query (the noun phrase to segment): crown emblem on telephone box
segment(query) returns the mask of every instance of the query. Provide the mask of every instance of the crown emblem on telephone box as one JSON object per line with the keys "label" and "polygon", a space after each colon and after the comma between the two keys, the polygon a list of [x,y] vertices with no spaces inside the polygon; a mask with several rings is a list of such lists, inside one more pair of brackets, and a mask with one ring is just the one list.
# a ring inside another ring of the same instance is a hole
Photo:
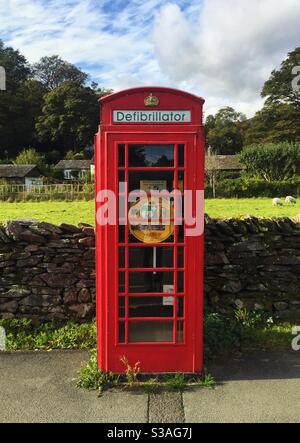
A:
{"label": "crown emblem on telephone box", "polygon": [[159,99],[151,93],[148,97],[145,98],[144,102],[145,106],[158,106],[160,103]]}

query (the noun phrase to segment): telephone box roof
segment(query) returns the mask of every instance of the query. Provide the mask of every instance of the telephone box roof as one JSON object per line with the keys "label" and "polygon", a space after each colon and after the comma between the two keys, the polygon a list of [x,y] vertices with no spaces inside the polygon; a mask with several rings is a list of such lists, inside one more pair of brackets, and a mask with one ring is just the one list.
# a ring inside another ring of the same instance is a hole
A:
{"label": "telephone box roof", "polygon": [[110,94],[99,99],[100,103],[105,103],[116,100],[124,96],[131,95],[139,93],[160,93],[158,92],[170,94],[177,95],[187,98],[187,99],[199,102],[199,100],[202,104],[206,101],[203,98],[187,92],[177,89],[167,87],[155,86],[142,86],[140,87],[130,88]]}

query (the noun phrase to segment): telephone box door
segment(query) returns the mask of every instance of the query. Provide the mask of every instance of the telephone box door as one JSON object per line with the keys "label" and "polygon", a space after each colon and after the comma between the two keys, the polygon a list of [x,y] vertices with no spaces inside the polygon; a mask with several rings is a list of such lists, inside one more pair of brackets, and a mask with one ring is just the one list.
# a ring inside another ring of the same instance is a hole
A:
{"label": "telephone box door", "polygon": [[[202,303],[202,281],[197,278],[202,272],[202,261],[203,237],[186,236],[185,220],[174,220],[174,215],[170,214],[170,220],[160,221],[149,230],[144,226],[134,226],[126,217],[132,206],[142,206],[145,198],[138,194],[139,190],[148,194],[150,190],[160,191],[164,197],[164,190],[171,192],[175,189],[181,190],[181,206],[184,210],[184,190],[196,189],[196,174],[201,152],[196,149],[195,136],[152,135],[150,140],[145,143],[145,137],[133,134],[124,140],[124,136],[109,135],[108,141],[107,160],[108,164],[115,165],[115,171],[111,170],[108,179],[108,186],[117,196],[117,214],[120,225],[108,227],[107,233],[110,246],[106,249],[107,261],[111,264],[107,284],[107,292],[112,295],[107,298],[107,367],[119,373],[124,369],[120,360],[124,356],[132,363],[139,361],[142,372],[194,372],[201,369]],[[171,203],[171,207],[175,204],[174,199]],[[132,201],[128,201],[129,193]]]}

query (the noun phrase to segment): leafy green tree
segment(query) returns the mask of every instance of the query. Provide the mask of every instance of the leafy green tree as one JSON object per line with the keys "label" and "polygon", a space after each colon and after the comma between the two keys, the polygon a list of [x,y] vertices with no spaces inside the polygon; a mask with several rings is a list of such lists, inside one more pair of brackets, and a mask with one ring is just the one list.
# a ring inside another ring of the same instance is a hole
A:
{"label": "leafy green tree", "polygon": [[44,99],[45,103],[42,114],[38,119],[36,125],[37,132],[42,142],[48,141],[58,146],[62,152],[73,151],[79,151],[88,144],[92,144],[94,135],[97,129],[99,121],[99,108],[97,96],[91,88],[85,87],[78,83],[67,81],[57,88],[45,95]]}
{"label": "leafy green tree", "polygon": [[4,42],[0,39],[0,66],[4,67],[6,71],[6,86],[7,90],[11,92],[15,92],[18,88],[21,82],[28,79],[31,73],[30,66],[26,59],[18,50],[14,50],[13,48],[4,46]]}
{"label": "leafy green tree", "polygon": [[32,69],[34,74],[35,78],[41,82],[47,89],[52,90],[62,85],[66,81],[70,81],[77,82],[82,85],[84,85],[88,78],[88,74],[87,74],[78,68],[74,65],[63,60],[57,55],[54,55],[49,57],[42,57],[39,62],[34,64]]}
{"label": "leafy green tree", "polygon": [[45,165],[45,157],[32,148],[27,148],[29,149],[25,149],[18,154],[14,162],[12,162],[16,165],[36,165],[42,167]]}
{"label": "leafy green tree", "polygon": [[108,88],[103,88],[99,87],[99,86],[96,82],[92,82],[91,85],[91,87],[95,92],[98,98],[101,98],[108,95],[113,93],[113,90]]}
{"label": "leafy green tree", "polygon": [[35,121],[37,116],[41,111],[43,102],[44,88],[40,83],[34,80],[30,80],[30,70],[29,65],[24,57],[19,52],[9,47],[5,47],[2,41],[0,41],[0,65],[5,67],[7,79],[7,89],[4,91],[0,91],[0,157],[5,158],[9,157],[13,158],[19,150],[27,146],[36,144],[35,129]]}
{"label": "leafy green tree", "polygon": [[295,77],[294,67],[295,68],[300,66],[300,47],[296,47],[294,51],[290,52],[285,60],[281,64],[280,69],[272,71],[270,78],[265,83],[261,94],[266,100],[266,105],[275,104],[281,104],[281,103],[293,105],[300,108],[300,93],[293,86],[293,80]]}
{"label": "leafy green tree", "polygon": [[84,160],[85,158],[84,151],[76,152],[72,151],[68,151],[65,156],[65,159],[68,160]]}
{"label": "leafy green tree", "polygon": [[245,144],[260,143],[296,142],[300,142],[300,94],[293,88],[292,83],[295,76],[294,72],[294,68],[300,65],[300,46],[293,51],[289,53],[287,57],[281,64],[280,69],[272,71],[270,78],[265,83],[261,95],[266,98],[264,106],[261,110],[257,112],[251,122],[250,126],[245,135]]}
{"label": "leafy green tree", "polygon": [[270,144],[257,144],[244,147],[239,156],[240,160],[246,167],[249,174],[253,177],[270,182],[278,180],[286,180],[300,174],[300,144],[292,144],[284,142],[286,143]]}
{"label": "leafy green tree", "polygon": [[219,110],[215,116],[209,115],[205,121],[207,144],[211,146],[216,154],[225,154],[223,155],[235,154],[240,151],[243,145],[243,141],[245,129],[247,126],[247,120],[245,115],[235,111],[232,107],[227,107]]}
{"label": "leafy green tree", "polygon": [[274,103],[274,104],[265,105],[262,110],[258,111],[250,122],[250,126],[245,135],[245,145],[256,143],[275,143],[287,141],[288,142],[300,142],[300,127],[299,123],[300,119],[300,109],[293,105],[285,103],[278,104]]}

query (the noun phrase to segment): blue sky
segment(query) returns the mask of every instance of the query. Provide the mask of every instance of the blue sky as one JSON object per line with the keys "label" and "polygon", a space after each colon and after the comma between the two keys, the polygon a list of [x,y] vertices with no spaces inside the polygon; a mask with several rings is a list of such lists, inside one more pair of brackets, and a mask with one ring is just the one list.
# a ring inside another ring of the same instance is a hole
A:
{"label": "blue sky", "polygon": [[56,54],[87,71],[93,80],[101,86],[119,89],[146,84],[172,86],[204,96],[206,100],[206,114],[217,111],[222,106],[230,105],[250,116],[263,104],[259,94],[263,84],[273,68],[278,66],[287,53],[300,45],[299,25],[300,21],[300,0],[294,0],[184,0],[110,0],[0,0],[0,36],[6,44],[18,49],[33,63],[43,56]]}

